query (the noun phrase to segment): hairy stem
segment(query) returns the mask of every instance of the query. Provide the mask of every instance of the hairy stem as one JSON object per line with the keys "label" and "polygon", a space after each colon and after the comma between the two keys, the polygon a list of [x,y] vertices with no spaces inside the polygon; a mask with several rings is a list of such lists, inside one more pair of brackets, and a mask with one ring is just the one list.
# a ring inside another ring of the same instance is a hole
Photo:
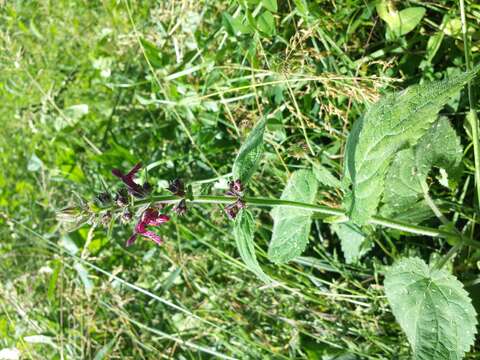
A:
{"label": "hairy stem", "polygon": [[[344,217],[346,222],[348,219],[345,213],[342,209],[333,208],[325,206],[271,198],[245,197],[243,199],[248,206],[269,207],[283,206],[298,209],[307,210],[329,216],[335,216]],[[449,237],[458,237],[458,233],[428,227],[420,226],[385,218],[374,216],[369,222],[370,224],[389,228],[399,230],[417,235],[446,238]],[[213,195],[192,195],[186,201],[193,204],[230,204],[236,201],[236,197],[231,196]],[[160,195],[137,201],[136,205],[144,205],[150,203],[173,204],[181,200],[181,197],[173,195]],[[467,239],[463,243],[476,248],[480,248],[480,242],[475,240]]]}

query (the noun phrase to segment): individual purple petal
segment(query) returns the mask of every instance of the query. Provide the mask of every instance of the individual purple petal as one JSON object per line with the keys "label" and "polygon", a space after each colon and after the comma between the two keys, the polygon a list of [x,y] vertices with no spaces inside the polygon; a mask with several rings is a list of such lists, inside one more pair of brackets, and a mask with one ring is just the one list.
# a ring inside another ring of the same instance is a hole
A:
{"label": "individual purple petal", "polygon": [[141,169],[141,163],[138,163],[130,170],[128,174],[124,174],[118,169],[112,169],[112,174],[117,177],[121,179],[123,183],[127,186],[129,193],[136,196],[140,197],[144,195],[149,192],[149,185],[143,187],[136,183],[133,179],[134,175]]}
{"label": "individual purple petal", "polygon": [[126,247],[128,247],[132,245],[135,241],[137,237],[137,234],[135,233],[127,240],[126,245]]}
{"label": "individual purple petal", "polygon": [[158,210],[151,208],[150,208],[146,210],[142,216],[142,222],[146,224],[147,225],[154,226],[158,226],[170,220],[168,216],[163,214],[159,214]]}
{"label": "individual purple petal", "polygon": [[155,242],[160,245],[164,242],[163,241],[160,236],[159,236],[155,233],[151,231],[146,231],[142,233],[142,237],[143,236],[147,237],[151,239]]}
{"label": "individual purple petal", "polygon": [[169,221],[170,220],[169,216],[163,214],[159,214],[158,217],[148,222],[147,225],[154,226],[158,226],[164,223]]}
{"label": "individual purple petal", "polygon": [[145,226],[146,224],[142,221],[140,221],[135,227],[135,233],[142,234],[146,231],[146,227]]}
{"label": "individual purple petal", "polygon": [[136,164],[129,172],[126,176],[132,178],[133,178],[134,175],[141,169],[142,165],[142,163],[140,162]]}

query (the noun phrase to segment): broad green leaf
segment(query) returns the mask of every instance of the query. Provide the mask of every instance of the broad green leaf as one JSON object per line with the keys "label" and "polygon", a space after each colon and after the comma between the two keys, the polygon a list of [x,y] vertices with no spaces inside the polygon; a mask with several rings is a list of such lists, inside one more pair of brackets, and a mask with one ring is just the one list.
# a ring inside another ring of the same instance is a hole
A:
{"label": "broad green leaf", "polygon": [[236,242],[237,248],[242,259],[247,266],[249,270],[256,274],[261,280],[267,283],[269,283],[273,281],[264,273],[259,264],[256,257],[254,245],[254,241],[255,221],[252,213],[247,209],[242,209],[237,215],[234,224],[234,235]]}
{"label": "broad green leaf", "polygon": [[271,12],[276,12],[278,11],[278,7],[277,0],[262,0],[262,4],[265,8]]}
{"label": "broad green leaf", "polygon": [[275,20],[271,12],[267,11],[264,11],[256,20],[256,24],[259,30],[265,34],[269,36],[271,36],[275,34],[276,29],[275,24]]}
{"label": "broad green leaf", "polygon": [[265,128],[265,120],[261,120],[253,129],[241,147],[233,165],[233,175],[234,179],[238,179],[245,183],[248,181],[256,169],[260,160],[263,150],[263,139]]}
{"label": "broad green leaf", "polygon": [[333,175],[331,173],[326,167],[319,163],[317,163],[313,165],[313,173],[314,173],[319,184],[334,188],[341,188],[341,182]]}
{"label": "broad green leaf", "polygon": [[425,133],[433,122],[444,104],[462,88],[466,82],[474,78],[480,67],[478,66],[472,71],[454,76],[449,79],[412,86],[401,92],[387,95],[371,107],[362,119],[355,122],[347,141],[345,167],[345,174],[352,187],[351,194],[347,196],[349,203],[347,208],[348,214],[353,221],[360,225],[365,224],[375,214],[384,189],[385,176],[396,153],[406,146],[415,144]]}
{"label": "broad green leaf", "polygon": [[444,170],[445,176],[455,180],[460,173],[460,169],[463,151],[458,137],[455,131],[451,126],[447,118],[441,117],[438,121],[433,124],[428,131],[419,141],[415,147],[402,150],[397,154],[390,167],[385,179],[385,190],[383,198],[385,205],[382,209],[383,214],[390,214],[390,216],[405,212],[409,209],[414,210],[415,205],[422,196],[421,182],[426,181],[428,174],[433,166],[437,166]]}
{"label": "broad green leaf", "polygon": [[461,359],[474,343],[477,322],[476,314],[469,297],[462,284],[455,277],[444,270],[434,270],[418,258],[406,258],[397,263],[387,271],[384,282],[385,292],[395,317],[406,334],[413,351],[413,359],[424,360],[428,359],[443,360],[452,360]]}
{"label": "broad green leaf", "polygon": [[[304,250],[308,242],[310,230],[312,212],[308,210],[299,209],[286,206],[280,206],[273,209],[271,213],[274,222],[273,227],[272,238],[269,246],[268,255],[271,260],[276,263],[285,263],[300,255]],[[312,204],[314,202],[317,190],[317,182],[313,173],[308,170],[298,170],[292,174],[281,196],[281,200],[287,200]]]}
{"label": "broad green leaf", "polygon": [[355,263],[372,248],[372,243],[361,230],[358,226],[350,222],[346,223],[338,223],[330,225],[332,229],[337,235],[341,241],[341,247],[347,264]]}
{"label": "broad green leaf", "polygon": [[402,36],[410,32],[419,24],[425,13],[425,8],[421,7],[412,7],[408,8],[398,11],[394,8],[391,2],[383,1],[377,4],[377,11],[381,19],[386,22],[390,31],[397,37]]}

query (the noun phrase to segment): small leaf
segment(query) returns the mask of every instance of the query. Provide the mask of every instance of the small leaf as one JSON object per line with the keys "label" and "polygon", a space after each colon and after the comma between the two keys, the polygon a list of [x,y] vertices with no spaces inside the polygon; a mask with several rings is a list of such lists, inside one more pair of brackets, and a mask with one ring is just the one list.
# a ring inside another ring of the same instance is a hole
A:
{"label": "small leaf", "polygon": [[75,262],[74,266],[73,266],[81,280],[85,288],[85,291],[88,297],[92,294],[93,288],[94,286],[92,282],[89,278],[89,275],[87,270],[81,263],[77,262]]}
{"label": "small leaf", "polygon": [[39,159],[35,153],[33,153],[28,162],[27,166],[27,170],[31,172],[35,172],[40,170],[42,168],[43,164],[43,163],[40,158]]}
{"label": "small leaf", "polygon": [[[310,230],[312,212],[308,210],[299,209],[286,206],[280,206],[273,209],[271,213],[274,221],[271,241],[269,246],[268,255],[271,260],[276,263],[285,263],[300,255],[304,250],[308,242]],[[313,173],[308,170],[298,170],[292,174],[282,194],[281,199],[286,200],[308,203],[310,204],[314,202],[317,190],[317,182]]]}
{"label": "small leaf", "polygon": [[474,78],[480,67],[478,66],[473,70],[445,80],[412,86],[397,94],[391,94],[384,97],[370,108],[362,119],[355,122],[348,138],[345,154],[345,175],[352,185],[351,194],[347,194],[350,204],[344,203],[348,208],[348,214],[352,220],[359,225],[365,224],[375,213],[384,189],[384,178],[394,157],[399,150],[409,145],[415,144],[428,129],[445,103],[460,90],[466,82]]}
{"label": "small leaf", "polygon": [[434,166],[444,169],[451,178],[455,178],[461,175],[460,170],[462,160],[463,150],[459,138],[446,117],[441,117],[420,140],[415,151],[417,165],[419,173],[427,175],[431,168]]}
{"label": "small leaf", "polygon": [[262,5],[268,10],[272,12],[276,12],[278,11],[278,7],[277,0],[262,0]]}
{"label": "small leaf", "polygon": [[296,9],[302,17],[307,17],[309,13],[309,9],[306,0],[294,0],[295,5]]}
{"label": "small leaf", "polygon": [[234,36],[239,36],[239,35],[251,33],[251,28],[247,25],[244,24],[241,19],[241,15],[234,18],[229,14],[225,12],[225,13],[222,14],[224,21],[224,25],[227,29],[230,34]]}
{"label": "small leaf", "polygon": [[234,179],[238,179],[245,184],[253,174],[257,167],[263,152],[263,139],[265,128],[265,120],[261,120],[250,133],[241,148],[233,164],[233,175]]}
{"label": "small leaf", "polygon": [[273,16],[269,11],[264,11],[256,20],[256,24],[259,30],[265,34],[269,36],[271,36],[275,34],[276,29],[275,24],[275,20]]}
{"label": "small leaf", "polygon": [[397,11],[390,2],[382,1],[377,6],[377,11],[381,19],[386,22],[388,26],[390,31],[397,37],[402,36],[410,32],[419,24],[425,13],[425,8],[421,7],[412,7]]}
{"label": "small leaf", "polygon": [[436,270],[429,267],[421,259],[415,258],[403,259],[387,271],[384,283],[386,295],[396,319],[406,334],[413,351],[413,359],[425,359],[446,360],[461,359],[474,343],[477,322],[476,314],[469,297],[462,284],[455,277],[444,270]]}
{"label": "small leaf", "polygon": [[341,247],[347,264],[355,263],[372,248],[372,244],[358,226],[350,222],[345,223],[338,223],[330,225],[332,229],[337,235],[341,241]]}
{"label": "small leaf", "polygon": [[254,241],[255,221],[252,213],[247,209],[242,209],[237,215],[234,224],[234,235],[236,242],[237,248],[242,259],[247,266],[248,269],[254,273],[263,281],[267,283],[271,283],[272,279],[264,273],[259,264],[256,257],[254,245]]}
{"label": "small leaf", "polygon": [[326,167],[319,163],[315,163],[313,167],[313,172],[315,175],[318,182],[323,185],[334,188],[341,188],[341,182],[333,175],[331,173]]}

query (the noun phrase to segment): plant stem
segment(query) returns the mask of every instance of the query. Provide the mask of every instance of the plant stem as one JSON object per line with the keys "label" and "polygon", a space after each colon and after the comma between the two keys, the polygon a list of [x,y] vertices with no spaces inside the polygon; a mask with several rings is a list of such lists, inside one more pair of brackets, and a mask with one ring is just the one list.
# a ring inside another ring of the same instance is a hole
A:
{"label": "plant stem", "polygon": [[[243,199],[247,205],[251,206],[266,207],[272,207],[281,206],[296,209],[306,210],[330,216],[334,216],[345,217],[346,222],[348,219],[344,211],[340,209],[319,205],[305,203],[278,199],[270,198],[244,197]],[[377,216],[373,216],[369,222],[370,224],[390,228],[418,235],[447,238],[448,237],[458,237],[457,233],[447,231],[439,229],[409,224],[407,223],[384,218]],[[212,195],[193,195],[189,198],[185,200],[190,203],[195,204],[231,204],[238,199],[232,196]],[[183,198],[175,195],[160,195],[154,196],[147,199],[140,200],[135,203],[137,206],[152,203],[172,204],[177,202]],[[475,240],[467,239],[463,243],[476,248],[480,248],[480,242]]]}
{"label": "plant stem", "polygon": [[[480,150],[479,146],[478,123],[478,118],[476,113],[475,100],[475,95],[471,85],[471,81],[468,81],[467,86],[470,110],[467,116],[471,126],[472,132],[472,137],[474,152],[475,176],[475,180],[478,205],[480,209]],[[462,29],[462,34],[464,46],[464,53],[467,72],[468,71],[472,70],[472,65],[470,57],[471,51],[467,31],[467,26],[464,0],[459,0]]]}

